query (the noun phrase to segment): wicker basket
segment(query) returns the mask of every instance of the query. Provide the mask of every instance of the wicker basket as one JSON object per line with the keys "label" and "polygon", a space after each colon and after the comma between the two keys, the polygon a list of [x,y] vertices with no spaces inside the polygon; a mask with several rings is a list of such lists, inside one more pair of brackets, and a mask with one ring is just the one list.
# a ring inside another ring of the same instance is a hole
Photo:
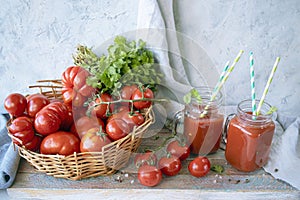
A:
{"label": "wicker basket", "polygon": [[[125,137],[107,145],[102,148],[102,152],[76,153],[68,156],[58,155],[47,155],[34,152],[19,146],[18,149],[20,156],[25,159],[40,172],[56,177],[64,178],[72,180],[78,180],[84,178],[112,174],[126,165],[132,153],[136,151],[140,144],[143,134],[146,130],[154,121],[154,117],[152,109],[151,107],[143,112],[146,121],[141,125],[134,128],[132,132]],[[41,85],[30,86],[30,88],[39,88],[41,93],[48,97],[50,99],[61,99],[61,90],[62,86],[60,80],[44,80],[42,81],[38,81]]]}

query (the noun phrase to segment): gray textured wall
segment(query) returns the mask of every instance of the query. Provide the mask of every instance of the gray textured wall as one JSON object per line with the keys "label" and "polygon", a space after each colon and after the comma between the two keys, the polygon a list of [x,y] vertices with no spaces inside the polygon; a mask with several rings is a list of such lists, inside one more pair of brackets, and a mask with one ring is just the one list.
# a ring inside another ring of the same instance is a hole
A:
{"label": "gray textured wall", "polygon": [[[226,104],[234,104],[246,98],[250,98],[250,86],[248,56],[250,51],[254,52],[255,62],[257,97],[261,96],[264,86],[275,60],[276,56],[280,56],[281,60],[266,100],[279,108],[282,113],[299,116],[300,108],[298,99],[300,95],[299,82],[300,72],[299,64],[300,38],[300,1],[296,0],[253,0],[249,1],[245,0],[179,0],[174,2],[174,9],[177,29],[193,39],[204,49],[220,72],[228,59],[233,59],[241,48],[246,51],[244,55],[226,84],[225,88],[226,96]],[[40,0],[31,1],[13,0],[1,0],[0,17],[0,98],[1,102],[7,94],[14,91],[25,92],[26,86],[32,84],[37,79],[59,78],[62,71],[73,62],[71,56],[75,49],[76,45],[80,43],[90,46],[98,46],[104,41],[116,35],[136,28],[138,0],[112,0],[90,1],[78,0],[74,1],[68,0],[56,0],[52,1]]]}

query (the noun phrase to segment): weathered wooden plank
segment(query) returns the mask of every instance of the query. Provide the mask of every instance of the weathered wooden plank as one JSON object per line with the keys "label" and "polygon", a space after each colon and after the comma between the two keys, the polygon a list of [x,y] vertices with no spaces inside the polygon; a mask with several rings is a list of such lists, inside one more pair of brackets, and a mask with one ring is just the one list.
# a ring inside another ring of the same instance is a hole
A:
{"label": "weathered wooden plank", "polygon": [[158,189],[150,189],[148,188],[143,190],[137,189],[111,189],[107,190],[91,189],[75,189],[71,190],[59,189],[50,189],[40,190],[31,188],[33,189],[28,189],[10,190],[9,193],[13,198],[16,197],[26,197],[32,199],[73,199],[104,199],[108,200],[123,199],[138,200],[142,199],[145,200],[162,199],[160,200],[179,199],[199,200],[203,199],[207,200],[214,199],[218,200],[231,199],[242,199],[269,200],[281,200],[279,199],[286,200],[286,199],[293,200],[299,200],[300,195],[296,192],[292,193],[266,192],[257,191],[247,192],[240,191],[230,192],[225,191],[221,192],[217,192],[212,190],[205,191],[201,190],[186,190],[174,189],[170,190]]}

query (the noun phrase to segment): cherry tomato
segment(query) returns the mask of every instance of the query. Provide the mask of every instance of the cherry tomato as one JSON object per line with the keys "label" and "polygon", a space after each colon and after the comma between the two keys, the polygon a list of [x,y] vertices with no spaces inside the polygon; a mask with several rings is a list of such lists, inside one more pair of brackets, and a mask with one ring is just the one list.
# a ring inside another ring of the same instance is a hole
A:
{"label": "cherry tomato", "polygon": [[139,167],[138,172],[138,179],[141,184],[147,186],[152,187],[157,185],[161,182],[162,178],[162,174],[161,170],[156,167],[157,166],[147,165],[143,165]]}
{"label": "cherry tomato", "polygon": [[102,130],[105,130],[105,125],[103,121],[99,118],[93,117],[84,116],[80,118],[75,122],[76,131],[81,139],[86,133],[89,129],[94,128],[99,128],[100,125],[102,128]]}
{"label": "cherry tomato", "polygon": [[144,123],[145,120],[143,115],[140,112],[136,111],[133,113],[132,113],[125,111],[122,117],[123,120],[128,123],[131,127],[135,126],[139,126]]}
{"label": "cherry tomato", "polygon": [[93,112],[95,112],[97,117],[99,117],[103,119],[106,119],[107,117],[106,113],[107,113],[108,110],[110,113],[114,110],[113,109],[114,105],[112,104],[110,105],[109,110],[108,109],[108,104],[100,104],[98,103],[103,102],[111,102],[113,99],[111,95],[107,93],[104,93],[100,95],[100,98],[97,98],[95,101],[95,103],[100,105],[95,106]]}
{"label": "cherry tomato", "polygon": [[190,174],[196,177],[202,177],[206,175],[210,170],[210,162],[207,157],[203,156],[199,156],[197,157],[189,163],[188,168]]}
{"label": "cherry tomato", "polygon": [[168,176],[173,176],[178,174],[182,167],[181,162],[179,158],[171,155],[166,155],[168,156],[161,157],[161,159],[159,161],[158,165],[162,172],[163,173]]}
{"label": "cherry tomato", "polygon": [[[120,95],[121,99],[127,100],[131,100],[132,98],[132,96],[135,90],[138,89],[137,85],[125,85],[121,90]],[[122,105],[127,106],[131,105],[130,104],[129,102],[122,102]]]}
{"label": "cherry tomato", "polygon": [[147,164],[150,165],[156,165],[157,161],[157,157],[155,153],[151,151],[147,151],[149,152],[142,153],[138,153],[135,157],[134,159],[134,163],[136,167],[141,167],[139,166]]}
{"label": "cherry tomato", "polygon": [[30,118],[23,116],[22,116],[13,120],[9,126],[8,125],[8,130],[14,137],[18,138],[21,142],[21,143],[16,140],[13,139],[13,142],[18,145],[24,145],[32,140],[34,136],[34,132],[32,120]]}
{"label": "cherry tomato", "polygon": [[47,136],[43,139],[41,144],[40,147],[40,152],[43,154],[53,154],[53,155],[57,154],[61,155],[65,155],[65,156],[73,154],[75,152],[80,152],[80,141],[78,137],[77,137],[73,134],[69,132],[62,131],[58,131]]}
{"label": "cherry tomato", "polygon": [[130,131],[130,127],[129,126],[124,120],[116,118],[109,121],[106,126],[106,132],[111,139],[115,141],[116,140],[120,139],[126,136],[127,136]]}
{"label": "cherry tomato", "polygon": [[44,107],[50,103],[49,99],[45,96],[41,94],[34,94],[27,97],[27,112],[30,117],[35,117],[36,113],[42,109]]}
{"label": "cherry tomato", "polygon": [[120,95],[122,99],[126,100],[130,100],[132,96],[132,95],[136,89],[138,89],[137,85],[125,85],[121,90],[121,91]]}
{"label": "cherry tomato", "polygon": [[167,151],[171,153],[173,155],[177,157],[181,160],[184,160],[189,157],[190,153],[190,149],[188,145],[186,144],[182,144],[177,140],[173,140],[175,141],[170,142],[167,147]]}
{"label": "cherry tomato", "polygon": [[107,136],[106,134],[102,132],[99,128],[92,128],[87,131],[87,132],[82,138],[80,144],[80,151],[83,152],[101,152],[103,147],[106,145],[111,143],[111,141]]}
{"label": "cherry tomato", "polygon": [[18,117],[22,115],[25,111],[27,106],[27,102],[26,97],[21,94],[17,93],[13,93],[9,95],[8,95],[4,101],[4,107],[9,114],[15,117]]}
{"label": "cherry tomato", "polygon": [[[154,95],[151,89],[147,88],[145,90],[144,88],[142,92],[140,89],[135,90],[133,94],[132,95],[132,100],[136,100],[141,99],[144,97],[145,98],[153,98],[154,96]],[[134,101],[134,105],[137,109],[141,109],[150,107],[152,103],[151,101],[136,101],[135,103]]]}

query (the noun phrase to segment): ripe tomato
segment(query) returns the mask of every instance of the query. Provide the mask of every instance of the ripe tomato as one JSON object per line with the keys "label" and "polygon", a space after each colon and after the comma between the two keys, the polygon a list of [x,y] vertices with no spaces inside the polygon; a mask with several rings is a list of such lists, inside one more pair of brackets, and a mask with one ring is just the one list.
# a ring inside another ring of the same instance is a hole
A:
{"label": "ripe tomato", "polygon": [[83,152],[101,152],[103,147],[108,144],[112,142],[111,141],[107,136],[106,134],[102,132],[99,128],[92,128],[87,131],[87,132],[82,138],[80,144],[80,151]]}
{"label": "ripe tomato", "polygon": [[113,99],[111,95],[107,93],[104,93],[100,95],[100,98],[97,98],[95,101],[96,104],[98,104],[95,108],[94,106],[93,112],[97,115],[95,116],[99,117],[103,119],[106,119],[107,117],[106,113],[107,113],[108,110],[110,113],[114,110],[113,109],[114,105],[112,104],[110,105],[109,110],[108,109],[108,104],[100,104],[98,103],[103,102],[111,102]]}
{"label": "ripe tomato", "polygon": [[122,117],[123,120],[128,123],[131,127],[135,126],[139,126],[144,123],[145,120],[143,115],[140,112],[136,111],[133,113],[132,113],[125,111]]}
{"label": "ripe tomato", "polygon": [[83,102],[95,92],[95,89],[90,86],[89,87],[86,83],[86,79],[89,75],[89,73],[84,69],[78,66],[73,66],[69,67],[63,72],[62,77],[62,82],[63,86],[62,91],[62,96],[65,103],[68,104],[73,103],[74,106],[82,106]]}
{"label": "ripe tomato", "polygon": [[80,142],[79,138],[74,135],[73,133],[62,131],[58,131],[47,136],[43,139],[41,144],[40,147],[40,152],[43,154],[53,154],[53,155],[57,154],[61,155],[65,155],[65,156],[73,154],[75,152],[80,152]]}
{"label": "ripe tomato", "polygon": [[62,122],[68,119],[69,112],[65,104],[64,104],[60,102],[52,102],[46,106],[41,109],[36,115],[34,122],[34,126],[37,132],[45,136],[55,132],[59,130],[63,124]]}
{"label": "ripe tomato", "polygon": [[188,168],[190,174],[196,177],[201,177],[206,175],[210,170],[210,162],[207,157],[203,156],[199,156],[197,157],[189,163]]}
{"label": "ripe tomato", "polygon": [[[121,90],[120,95],[121,99],[127,100],[131,100],[132,98],[132,96],[135,90],[138,89],[137,85],[125,85]],[[124,106],[130,106],[130,103],[128,102],[122,102],[121,104]]]}
{"label": "ripe tomato", "polygon": [[177,157],[181,160],[184,160],[189,157],[190,153],[190,149],[188,145],[184,144],[182,144],[177,140],[173,140],[175,141],[170,142],[167,147],[167,152],[169,152],[173,155]]}
{"label": "ripe tomato", "polygon": [[[142,92],[140,89],[135,90],[133,94],[132,95],[132,100],[136,100],[144,98],[153,98],[154,96],[154,95],[151,89],[147,88],[145,90],[144,88]],[[134,101],[134,105],[137,109],[141,109],[150,107],[152,103],[151,101],[136,101],[135,103]]]}
{"label": "ripe tomato", "polygon": [[147,165],[143,165],[139,167],[138,172],[138,179],[141,184],[147,186],[152,187],[157,185],[161,182],[162,178],[162,174],[161,170],[156,167],[157,166]]}
{"label": "ripe tomato", "polygon": [[89,129],[94,128],[99,128],[99,126],[101,126],[103,131],[105,129],[105,125],[103,121],[99,118],[93,117],[84,116],[80,118],[75,122],[75,127],[78,134],[81,139],[86,133]]}
{"label": "ripe tomato", "polygon": [[32,140],[34,136],[34,132],[32,120],[30,118],[23,116],[22,116],[13,120],[11,124],[8,126],[8,130],[14,137],[18,138],[21,142],[21,143],[16,140],[13,139],[13,142],[18,145],[24,145]]}
{"label": "ripe tomato", "polygon": [[39,150],[42,139],[40,136],[36,135],[34,135],[33,139],[29,142],[25,144],[24,143],[24,147],[28,150],[33,151],[37,151]]}
{"label": "ripe tomato", "polygon": [[8,95],[4,101],[4,107],[9,114],[15,117],[18,117],[22,115],[25,111],[27,106],[27,102],[26,97],[21,94],[17,93],[13,93],[9,95]]}
{"label": "ripe tomato", "polygon": [[168,176],[173,176],[177,174],[178,174],[182,167],[181,162],[179,158],[171,155],[167,155],[167,156],[162,157],[159,161],[158,165],[162,172],[163,173]]}
{"label": "ripe tomato", "polygon": [[128,100],[130,100],[132,96],[132,95],[136,89],[138,89],[137,85],[125,85],[121,90],[120,97],[121,95],[121,99]]}
{"label": "ripe tomato", "polygon": [[106,132],[111,139],[115,141],[116,140],[120,139],[126,136],[127,136],[130,131],[130,127],[129,126],[124,120],[117,118],[109,121],[106,126]]}
{"label": "ripe tomato", "polygon": [[157,157],[155,153],[151,151],[147,151],[149,152],[142,153],[138,153],[135,157],[134,159],[134,163],[136,167],[141,167],[139,166],[147,164],[150,165],[156,165],[157,161]]}
{"label": "ripe tomato", "polygon": [[44,107],[50,103],[49,99],[45,96],[41,94],[32,94],[34,95],[29,95],[27,98],[27,112],[29,116],[34,118],[37,112],[41,110]]}

